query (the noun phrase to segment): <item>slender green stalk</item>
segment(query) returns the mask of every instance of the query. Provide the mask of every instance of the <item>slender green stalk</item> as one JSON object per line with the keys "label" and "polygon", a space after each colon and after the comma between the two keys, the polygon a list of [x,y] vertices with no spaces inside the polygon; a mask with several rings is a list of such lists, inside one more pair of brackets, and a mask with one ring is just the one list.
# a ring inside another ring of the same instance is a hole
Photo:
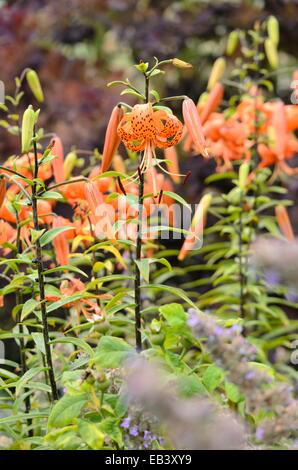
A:
{"label": "slender green stalk", "polygon": [[[39,238],[37,238],[35,242],[36,256],[36,261],[38,273],[38,277],[40,300],[42,318],[43,332],[45,351],[45,358],[51,390],[51,397],[52,401],[58,400],[58,392],[55,378],[50,344],[49,341],[49,331],[47,317],[45,293],[43,267],[42,250]],[[37,186],[35,181],[32,187],[32,207],[34,228],[37,232],[39,230],[39,226],[37,204]],[[34,134],[34,160],[35,164],[34,173],[34,179],[37,180],[39,167],[36,141],[36,137]]]}
{"label": "slender green stalk", "polygon": [[[139,267],[136,262],[135,271],[135,280],[134,284],[135,298],[135,327],[136,345],[136,349],[138,352],[142,351],[141,324],[141,275]],[[139,176],[138,199],[138,224],[136,246],[136,254],[135,261],[141,261],[142,255],[142,229],[143,209],[144,187],[144,175],[139,168]],[[146,102],[150,101],[149,100],[149,77],[145,75],[145,92]],[[139,167],[142,159],[142,156],[140,153],[139,158]]]}
{"label": "slender green stalk", "polygon": [[[19,340],[20,346],[20,353],[21,369],[22,377],[28,370],[28,368],[25,347],[25,342],[23,337],[21,336]],[[22,250],[21,249],[21,228],[20,224],[19,215],[17,211],[15,211],[17,226],[16,249],[18,254],[21,254]],[[31,404],[30,395],[27,395],[25,399],[25,412],[30,414],[31,408]],[[23,298],[22,293],[19,288],[16,292],[16,305],[21,305],[23,302]],[[17,320],[19,327],[19,331],[22,335],[24,332],[23,325],[21,319],[21,314],[19,311]],[[29,429],[28,433],[29,437],[33,437],[33,431],[31,428],[32,423],[32,419],[28,419],[27,424]],[[25,387],[25,393],[27,390]]]}

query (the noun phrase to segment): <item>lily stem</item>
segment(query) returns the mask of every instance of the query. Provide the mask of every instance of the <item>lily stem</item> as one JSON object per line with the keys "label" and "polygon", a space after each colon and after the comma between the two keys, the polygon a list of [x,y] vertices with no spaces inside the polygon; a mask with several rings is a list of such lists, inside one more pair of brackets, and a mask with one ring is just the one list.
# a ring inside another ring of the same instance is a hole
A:
{"label": "lily stem", "polygon": [[[51,350],[49,336],[49,332],[47,316],[44,279],[43,268],[42,249],[39,238],[38,236],[35,242],[36,256],[36,261],[38,273],[38,278],[40,301],[41,314],[42,318],[43,334],[45,350],[45,359],[51,390],[51,397],[52,401],[58,400],[58,392],[54,372]],[[36,139],[36,135],[34,135],[33,143],[34,147],[34,160],[35,164],[34,173],[34,183],[32,187],[32,206],[34,229],[35,231],[39,231],[39,226],[37,204],[37,187],[36,180],[38,177],[38,171],[39,167],[37,150]]]}
{"label": "lily stem", "polygon": [[[142,159],[142,155],[140,153],[139,160],[139,176],[138,199],[138,224],[136,246],[136,256],[135,261],[137,262],[135,268],[135,281],[134,285],[135,289],[135,326],[136,346],[136,350],[141,353],[142,349],[141,326],[141,274],[138,262],[140,262],[142,257],[142,229],[143,209],[144,187],[144,175],[140,169],[140,164]],[[144,73],[145,79],[145,91],[146,103],[150,102],[149,101],[149,82],[150,78]]]}

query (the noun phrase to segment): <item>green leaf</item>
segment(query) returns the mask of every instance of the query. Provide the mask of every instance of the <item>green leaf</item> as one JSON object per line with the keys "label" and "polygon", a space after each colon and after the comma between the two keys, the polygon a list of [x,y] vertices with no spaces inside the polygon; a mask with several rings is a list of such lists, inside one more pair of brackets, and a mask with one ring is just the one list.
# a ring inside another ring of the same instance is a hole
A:
{"label": "green leaf", "polygon": [[96,353],[94,358],[94,362],[99,366],[103,368],[118,368],[125,359],[134,352],[134,348],[130,345],[120,338],[109,336],[104,336],[100,338],[98,345],[96,349]]}
{"label": "green leaf", "polygon": [[40,238],[40,242],[41,246],[42,247],[46,245],[52,241],[56,236],[66,231],[73,229],[75,227],[69,226],[65,226],[63,227],[58,227],[51,229],[43,234]]}
{"label": "green leaf", "polygon": [[74,419],[80,415],[81,410],[86,403],[88,398],[86,393],[82,394],[76,395],[64,395],[54,406],[51,411],[48,422],[48,427],[62,427],[67,425],[73,423]]}
{"label": "green leaf", "polygon": [[161,284],[150,284],[146,285],[142,285],[141,288],[146,288],[155,290],[159,290],[168,292],[179,298],[183,299],[185,302],[197,310],[198,310],[197,306],[194,303],[185,293],[183,290],[178,288]]}
{"label": "green leaf", "polygon": [[164,191],[163,194],[168,196],[175,200],[176,201],[181,204],[190,211],[191,211],[191,207],[190,206],[185,200],[185,199],[180,196],[176,193],[169,191]]}
{"label": "green leaf", "polygon": [[183,308],[180,304],[174,303],[170,303],[172,304],[165,305],[159,308],[159,310],[161,314],[167,321],[170,326],[176,327],[180,327],[185,325],[187,317],[187,315]]}
{"label": "green leaf", "polygon": [[21,315],[21,322],[31,313],[33,312],[35,308],[39,305],[39,302],[34,299],[28,299],[23,305]]}
{"label": "green leaf", "polygon": [[154,97],[157,102],[161,101],[160,100],[160,96],[159,93],[155,90],[154,89],[150,91],[150,94]]}
{"label": "green leaf", "polygon": [[57,344],[62,343],[67,344],[71,344],[82,350],[86,353],[91,357],[95,356],[94,355],[94,350],[90,347],[88,343],[87,343],[82,339],[74,337],[61,337],[63,338],[58,338],[49,342],[52,344]]}
{"label": "green leaf", "polygon": [[210,365],[206,370],[204,373],[202,381],[203,381],[203,383],[206,387],[209,392],[213,392],[222,382],[224,378],[224,374],[222,370],[216,366],[214,365]]}
{"label": "green leaf", "polygon": [[99,450],[103,448],[105,435],[100,429],[100,424],[96,423],[89,422],[84,420],[78,420],[78,431],[82,439],[91,449],[95,450]]}
{"label": "green leaf", "polygon": [[238,403],[241,399],[241,396],[239,391],[236,385],[230,382],[226,381],[225,384],[225,392],[228,399],[234,403]]}
{"label": "green leaf", "polygon": [[99,425],[99,427],[101,431],[112,439],[118,446],[120,449],[123,445],[122,438],[122,434],[120,429],[119,426],[119,420],[114,418],[105,418]]}
{"label": "green leaf", "polygon": [[149,259],[143,258],[145,259],[139,260],[134,260],[141,274],[145,281],[145,282],[149,282],[150,268],[150,264]]}
{"label": "green leaf", "polygon": [[121,95],[132,95],[144,101],[145,100],[145,96],[140,93],[139,93],[134,90],[130,88],[127,88],[123,90],[120,94]]}
{"label": "green leaf", "polygon": [[76,266],[68,265],[64,265],[62,266],[57,266],[57,267],[46,270],[44,272],[45,275],[51,274],[56,272],[65,271],[67,270],[73,272],[77,273],[83,276],[88,278],[88,275],[83,271],[77,267]]}
{"label": "green leaf", "polygon": [[177,377],[177,381],[178,389],[181,394],[186,397],[190,397],[196,395],[206,395],[207,391],[201,380],[194,374],[190,375],[184,374],[179,374]]}
{"label": "green leaf", "polygon": [[45,192],[41,194],[43,195],[37,198],[39,199],[54,200],[63,199],[63,195],[58,192],[50,191],[45,191]]}
{"label": "green leaf", "polygon": [[42,333],[34,332],[32,334],[32,338],[34,342],[37,347],[38,350],[44,354],[46,354],[44,340],[43,335]]}

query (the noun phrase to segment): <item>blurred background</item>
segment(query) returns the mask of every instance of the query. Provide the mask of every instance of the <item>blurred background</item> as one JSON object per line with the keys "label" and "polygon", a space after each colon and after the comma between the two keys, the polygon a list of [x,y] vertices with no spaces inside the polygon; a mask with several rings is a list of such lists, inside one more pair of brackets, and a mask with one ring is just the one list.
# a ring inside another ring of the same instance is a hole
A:
{"label": "blurred background", "polygon": [[[5,84],[7,93],[13,92],[15,78],[26,66],[38,70],[45,92],[45,103],[42,110],[42,126],[56,133],[62,138],[67,152],[73,144],[78,148],[102,148],[105,128],[112,107],[119,99],[119,88],[106,89],[106,83],[116,79],[134,78],[134,68],[130,66],[142,60],[152,59],[155,54],[159,58],[179,57],[193,64],[193,69],[181,72],[168,68],[167,83],[161,78],[156,86],[168,94],[187,94],[196,100],[205,89],[208,76],[214,59],[224,53],[227,33],[236,28],[250,28],[256,20],[261,20],[273,13],[281,23],[280,67],[290,67],[297,63],[298,21],[298,0],[183,0],[179,1],[157,0],[34,0],[12,1],[0,0],[0,59],[1,67],[0,78]],[[0,153],[2,161],[19,149],[17,139],[0,129]],[[278,93],[286,101],[290,99],[289,87],[291,72],[278,76]]]}

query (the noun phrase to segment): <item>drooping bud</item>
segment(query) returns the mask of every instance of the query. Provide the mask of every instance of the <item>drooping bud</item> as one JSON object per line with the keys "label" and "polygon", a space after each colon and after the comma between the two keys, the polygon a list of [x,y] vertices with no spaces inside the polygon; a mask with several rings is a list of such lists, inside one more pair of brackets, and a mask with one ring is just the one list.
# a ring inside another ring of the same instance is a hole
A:
{"label": "drooping bud", "polygon": [[202,110],[200,114],[200,116],[202,124],[204,124],[207,120],[210,115],[211,114],[216,111],[216,110],[220,104],[223,98],[224,92],[224,88],[223,86],[219,81],[214,87],[203,104],[202,106]]}
{"label": "drooping bud", "polygon": [[119,124],[121,120],[124,115],[123,109],[117,105],[113,110],[107,127],[103,152],[102,165],[102,173],[108,170],[110,166],[112,159],[118,148],[120,143],[120,137],[118,136],[117,129]]}
{"label": "drooping bud", "polygon": [[65,181],[64,166],[64,154],[63,147],[61,139],[57,136],[55,136],[52,140],[50,144],[51,148],[51,155],[57,157],[53,159],[52,162],[54,178],[56,183],[59,184]]}
{"label": "drooping bud", "polygon": [[182,110],[185,124],[188,132],[193,142],[195,149],[206,158],[209,157],[203,132],[203,130],[198,111],[193,101],[189,97],[183,101]]}
{"label": "drooping bud", "polygon": [[203,232],[204,227],[206,223],[206,216],[212,200],[212,194],[205,194],[202,198],[197,208],[191,223],[190,230],[189,228],[190,233],[186,237],[178,256],[178,258],[180,261],[184,260],[188,252],[192,250],[195,246],[200,236]]}
{"label": "drooping bud", "polygon": [[70,152],[66,155],[63,166],[64,168],[64,174],[66,181],[71,176],[72,172],[76,165],[77,159],[77,155],[74,151]]}
{"label": "drooping bud", "polygon": [[227,56],[232,56],[234,53],[237,47],[239,38],[238,33],[237,31],[233,31],[229,34],[227,42],[226,51]]}
{"label": "drooping bud", "polygon": [[267,29],[268,35],[270,39],[275,45],[276,46],[278,46],[279,42],[279,23],[276,17],[272,15],[270,16],[269,17],[267,23]]}
{"label": "drooping bud", "polygon": [[34,111],[32,106],[30,105],[25,111],[23,115],[22,124],[22,153],[28,153],[30,150],[32,146],[32,141],[34,133],[34,127],[36,120],[36,114]]}
{"label": "drooping bud", "polygon": [[277,69],[279,64],[279,61],[277,48],[275,43],[269,38],[268,37],[265,41],[264,46],[266,55],[268,62],[272,69]]}
{"label": "drooping bud", "polygon": [[38,75],[37,74],[34,70],[30,69],[29,69],[26,74],[26,79],[29,87],[37,101],[41,103],[44,101],[44,97],[43,92]]}
{"label": "drooping bud", "polygon": [[277,205],[275,208],[275,212],[277,221],[280,229],[281,231],[288,241],[293,241],[296,239],[295,238],[292,226],[289,217],[288,213],[286,209],[283,205]]}
{"label": "drooping bud", "polygon": [[208,90],[211,91],[219,80],[221,79],[225,71],[226,63],[225,59],[223,57],[219,57],[221,58],[216,59],[213,65],[209,79],[207,87]]}
{"label": "drooping bud", "polygon": [[192,68],[192,66],[191,64],[177,58],[175,58],[172,60],[172,64],[176,67],[182,69],[187,69]]}

